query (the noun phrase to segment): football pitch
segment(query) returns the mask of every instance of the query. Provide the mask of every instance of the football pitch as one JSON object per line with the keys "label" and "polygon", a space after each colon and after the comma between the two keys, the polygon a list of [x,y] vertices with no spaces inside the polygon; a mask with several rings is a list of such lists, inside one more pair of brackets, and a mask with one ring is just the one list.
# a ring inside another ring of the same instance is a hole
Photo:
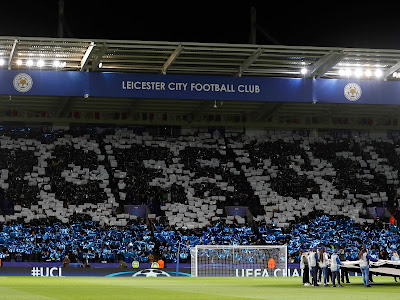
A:
{"label": "football pitch", "polygon": [[106,277],[11,277],[0,277],[0,299],[105,299],[175,299],[288,299],[333,299],[337,300],[350,299],[399,299],[400,283],[395,283],[392,277],[374,277],[375,282],[371,288],[364,288],[361,277],[351,277],[352,284],[346,284],[344,288],[302,286],[300,278],[279,277],[261,278],[200,278],[180,277],[158,278]]}

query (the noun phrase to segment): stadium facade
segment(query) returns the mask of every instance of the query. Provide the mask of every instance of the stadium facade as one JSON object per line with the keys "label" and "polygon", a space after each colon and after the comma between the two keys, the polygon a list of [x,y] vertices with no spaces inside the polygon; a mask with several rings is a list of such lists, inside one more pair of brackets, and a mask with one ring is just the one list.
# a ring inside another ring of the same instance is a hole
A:
{"label": "stadium facade", "polygon": [[[5,135],[1,145],[5,153],[14,159],[1,170],[3,192],[14,197],[10,202],[16,214],[2,218],[2,222],[23,220],[27,224],[51,220],[71,225],[70,231],[60,225],[54,231],[54,237],[69,240],[83,230],[89,232],[87,241],[93,242],[96,235],[105,241],[116,232],[120,240],[115,241],[117,256],[131,262],[140,256],[147,263],[147,247],[141,239],[150,236],[148,228],[117,208],[126,203],[137,205],[142,190],[148,204],[165,192],[165,204],[158,203],[158,210],[165,218],[165,224],[152,229],[151,235],[163,242],[174,241],[177,233],[168,229],[172,225],[179,229],[200,230],[209,225],[210,236],[185,237],[188,245],[181,249],[176,244],[170,245],[170,261],[175,261],[179,250],[182,260],[189,261],[189,245],[216,242],[211,233],[223,231],[223,235],[217,234],[218,242],[225,243],[234,239],[240,243],[256,242],[252,228],[246,226],[247,213],[258,222],[269,221],[257,229],[257,236],[272,244],[290,244],[289,254],[297,253],[302,245],[286,232],[294,222],[311,218],[316,211],[349,218],[357,224],[375,225],[371,216],[378,213],[379,204],[394,203],[399,183],[397,157],[400,148],[395,144],[365,139],[379,137],[390,139],[399,137],[399,82],[396,70],[400,67],[400,51],[388,50],[183,43],[2,37],[0,41],[1,60],[0,113],[1,124],[6,130],[36,129],[55,133],[58,129],[97,128],[93,135],[54,135],[44,142]],[[222,216],[229,205],[239,207],[244,202],[248,208],[243,215]],[[15,192],[20,183],[9,179],[8,174],[17,175],[27,196],[24,200]],[[110,248],[96,245],[105,260],[116,261]],[[109,226],[127,227],[139,237],[124,236]],[[303,236],[309,248],[315,241],[302,227],[293,229]],[[140,255],[125,250],[136,242],[146,248]],[[133,131],[101,133],[103,128],[131,128]],[[5,234],[17,235],[22,223],[7,228]],[[352,241],[350,252],[354,256],[362,241]],[[227,229],[210,223],[225,217]],[[81,214],[90,221],[72,223],[77,214]],[[51,259],[60,260],[61,252],[54,247]],[[37,160],[27,160],[27,151],[32,151]],[[334,244],[338,241],[325,236],[323,242]],[[269,140],[256,139],[264,134],[274,136]],[[47,235],[45,227],[38,227],[41,237]],[[18,243],[13,251],[26,246]],[[228,228],[236,221],[238,228]],[[336,221],[322,219],[328,224]],[[221,132],[226,139],[218,139]],[[23,167],[15,167],[21,160]]]}
{"label": "stadium facade", "polygon": [[77,124],[178,126],[182,128],[205,127],[228,127],[232,130],[242,132],[243,128],[274,129],[340,130],[375,131],[398,131],[398,81],[397,70],[400,66],[400,50],[311,47],[156,42],[14,37],[0,37],[0,45],[2,69],[0,75],[4,83],[0,91],[0,117],[4,123],[25,125],[66,126]]}

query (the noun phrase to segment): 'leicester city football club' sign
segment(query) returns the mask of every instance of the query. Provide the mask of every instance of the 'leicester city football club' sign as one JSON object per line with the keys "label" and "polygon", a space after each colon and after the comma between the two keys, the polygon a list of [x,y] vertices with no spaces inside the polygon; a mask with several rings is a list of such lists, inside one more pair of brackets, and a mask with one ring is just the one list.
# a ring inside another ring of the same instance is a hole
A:
{"label": "'leicester city football club' sign", "polygon": [[0,70],[0,95],[64,96],[91,98],[129,98],[152,99],[193,99],[214,101],[218,100],[275,102],[332,103],[382,104],[389,105],[400,105],[400,82],[398,81],[330,79],[252,77],[194,75],[117,73],[107,72],[46,71],[26,70],[22,72],[18,70]]}

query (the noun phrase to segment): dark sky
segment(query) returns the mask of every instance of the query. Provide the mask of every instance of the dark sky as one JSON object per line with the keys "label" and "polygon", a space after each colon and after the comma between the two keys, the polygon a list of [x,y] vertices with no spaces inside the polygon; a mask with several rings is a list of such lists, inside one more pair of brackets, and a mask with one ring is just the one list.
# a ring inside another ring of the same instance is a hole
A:
{"label": "dark sky", "polygon": [[[400,49],[400,22],[394,13],[390,18],[390,9],[380,11],[375,7],[362,10],[363,4],[324,2],[314,5],[304,1],[295,6],[289,1],[216,1],[160,1],[107,1],[64,0],[65,20],[64,38],[112,39],[131,40],[216,43],[248,43],[250,31],[250,6],[256,7],[257,43],[262,45],[277,44],[297,46],[357,47],[361,48]],[[2,4],[2,15],[0,19],[0,36],[22,36],[57,37],[58,11],[58,0],[44,1],[15,1]]]}

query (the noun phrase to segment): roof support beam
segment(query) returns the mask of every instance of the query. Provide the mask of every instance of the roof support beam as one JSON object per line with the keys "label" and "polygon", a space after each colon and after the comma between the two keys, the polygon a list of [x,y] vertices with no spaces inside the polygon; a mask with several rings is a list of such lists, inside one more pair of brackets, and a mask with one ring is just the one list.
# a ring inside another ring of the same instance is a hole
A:
{"label": "roof support beam", "polygon": [[327,111],[326,111],[325,115],[329,115],[331,118],[336,116],[336,114],[342,112],[343,110],[341,105],[339,104],[335,104],[334,107],[333,107]]}
{"label": "roof support beam", "polygon": [[390,76],[400,68],[400,61],[399,61],[387,70],[384,72],[383,77],[384,79],[388,79],[389,75]]}
{"label": "roof support beam", "polygon": [[102,58],[106,52],[108,48],[107,44],[105,43],[103,43],[103,44],[96,56],[93,60],[91,70],[93,71],[97,71],[99,68],[99,63],[100,63]]}
{"label": "roof support beam", "polygon": [[91,42],[86,51],[81,61],[80,67],[80,71],[83,71],[85,69],[87,64],[89,60],[89,58],[95,45],[95,43],[93,42]]}
{"label": "roof support beam", "polygon": [[340,52],[332,52],[328,54],[320,59],[309,68],[308,72],[307,77],[316,77],[318,78],[322,76],[327,72],[330,70],[346,56],[346,54],[342,51],[338,51]]}
{"label": "roof support beam", "polygon": [[206,101],[201,101],[201,103],[189,114],[191,117],[191,119],[187,121],[190,123],[193,121],[197,121],[201,114],[203,112],[207,109],[208,109],[210,105],[210,101],[204,100]]}
{"label": "roof support beam", "polygon": [[134,114],[137,110],[138,106],[142,103],[143,100],[142,99],[139,99],[135,100],[129,105],[128,110],[128,118],[133,118]]}
{"label": "roof support beam", "polygon": [[17,51],[18,41],[19,40],[15,39],[11,50],[8,62],[8,70],[11,70],[12,66],[12,62],[14,59],[15,55]]}
{"label": "roof support beam", "polygon": [[68,111],[70,110],[71,106],[71,102],[72,97],[65,97],[63,100],[63,101],[59,107],[56,113],[56,117],[59,118],[64,118],[68,116]]}
{"label": "roof support beam", "polygon": [[166,74],[167,70],[171,65],[177,58],[180,54],[183,49],[183,46],[181,45],[179,45],[173,52],[169,57],[162,67],[161,72],[162,74]]}
{"label": "roof support beam", "polygon": [[245,71],[249,68],[252,63],[259,58],[259,57],[264,51],[260,46],[254,53],[247,58],[239,68],[239,72],[235,75],[241,77],[244,72]]}
{"label": "roof support beam", "polygon": [[259,110],[250,115],[249,121],[253,122],[257,121],[262,120],[262,121],[268,118],[283,106],[283,102],[277,103],[272,107],[270,102],[267,102],[263,104]]}

